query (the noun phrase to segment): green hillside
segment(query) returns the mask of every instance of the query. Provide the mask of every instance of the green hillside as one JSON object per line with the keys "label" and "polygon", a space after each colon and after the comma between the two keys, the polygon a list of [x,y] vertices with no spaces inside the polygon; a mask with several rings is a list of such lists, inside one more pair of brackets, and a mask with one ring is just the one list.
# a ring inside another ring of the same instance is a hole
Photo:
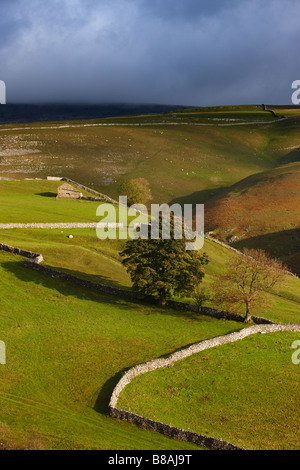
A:
{"label": "green hillside", "polygon": [[[44,264],[54,268],[94,282],[127,289],[131,287],[130,278],[122,265],[119,253],[124,246],[124,240],[98,240],[95,229],[14,229],[0,231],[0,242],[24,249],[28,249],[43,254]],[[267,293],[268,299],[267,306],[258,307],[258,315],[280,323],[300,323],[300,280],[291,276],[286,276],[284,282],[279,291]],[[206,274],[202,284],[209,289],[212,284],[224,270],[224,266],[236,255],[231,251],[217,244],[213,241],[205,239],[203,250],[207,253],[210,261],[205,270]],[[71,233],[75,237],[70,240],[67,236]],[[192,302],[189,298],[175,300],[184,300]],[[215,305],[207,303],[207,306],[215,307]],[[241,314],[245,313],[241,310]]]}
{"label": "green hillside", "polygon": [[[143,176],[149,182],[154,202],[205,203],[207,228],[236,246],[262,247],[285,259],[295,273],[299,262],[299,190],[300,107],[250,106],[198,108],[150,116],[135,116],[74,122],[0,126],[0,223],[58,223],[99,222],[96,212],[99,202],[55,199],[60,181],[46,181],[47,176],[67,177],[117,199],[122,181]],[[146,303],[131,302],[47,276],[25,267],[21,257],[0,250],[1,298],[0,340],[7,346],[7,365],[0,365],[0,446],[42,449],[172,449],[193,450],[194,445],[174,440],[109,417],[107,411],[110,395],[124,371],[136,364],[165,355],[189,344],[243,328],[244,324],[216,319],[170,308],[162,309]],[[150,394],[145,411],[129,396],[127,404],[151,415],[156,398],[161,412],[156,418],[182,426],[252,448],[257,444],[251,419],[257,422],[264,437],[261,447],[277,448],[285,429],[281,420],[292,412],[283,398],[293,393],[295,368],[284,364],[294,333],[246,339],[241,343],[205,353],[205,358],[198,356],[171,369],[166,387],[178,381],[193,380],[191,388],[180,390],[182,402],[167,398],[167,406],[161,407],[163,394],[155,392],[164,379],[150,375],[148,391],[141,382],[140,396]],[[131,289],[131,281],[121,262],[119,253],[124,247],[125,240],[99,240],[95,228],[8,228],[0,230],[0,242],[43,254],[43,265],[92,281],[126,289]],[[300,279],[287,274],[279,290],[267,292],[267,307],[260,306],[256,314],[279,323],[300,323]],[[237,253],[206,237],[203,249],[210,259],[202,285],[209,289]],[[195,404],[208,405],[207,413],[200,416],[193,400],[207,396],[207,390],[215,379],[221,395],[231,386],[223,408],[219,401],[201,400]],[[235,399],[236,387],[247,391],[246,371],[251,379],[251,400]],[[260,417],[265,411],[257,405],[267,396],[266,414],[273,405],[277,411],[264,421]],[[293,431],[297,425],[295,415],[289,422],[290,448],[294,445]],[[199,383],[188,369],[191,363],[196,377],[203,374],[203,389],[197,396]],[[216,408],[212,420],[209,407],[212,403]],[[287,383],[280,382],[284,373]],[[180,410],[185,410],[185,422]],[[190,298],[176,300],[191,302]],[[274,423],[280,427],[274,432]]]}
{"label": "green hillside", "polygon": [[107,410],[110,395],[123,370],[136,364],[168,353],[189,343],[240,328],[241,324],[222,322],[207,317],[195,318],[191,315],[172,311],[163,311],[155,307],[135,304],[87,290],[71,284],[46,277],[23,266],[22,258],[0,251],[1,340],[5,341],[7,349],[7,365],[0,365],[0,438],[6,445],[53,449],[194,449],[192,445],[164,437],[108,417]]}
{"label": "green hillside", "polygon": [[[290,256],[299,251],[300,219],[300,162],[295,162],[277,167],[269,171],[253,175],[235,184],[207,202],[205,206],[205,223],[207,231],[215,231],[219,238],[229,241],[235,246],[239,248],[243,246],[263,248],[274,256],[281,256],[288,262]],[[300,266],[294,266],[294,271],[300,273]]]}
{"label": "green hillside", "polygon": [[160,369],[137,377],[123,390],[117,404],[120,408],[132,411],[140,415],[167,423],[177,427],[208,435],[212,435],[246,449],[263,450],[297,450],[299,446],[298,409],[299,394],[297,390],[300,379],[299,368],[291,362],[291,343],[299,338],[299,333],[283,332],[255,335],[237,342],[199,353],[178,362],[171,368]]}
{"label": "green hillside", "polygon": [[58,176],[66,176],[110,195],[115,198],[119,195],[121,182],[134,177],[144,177],[150,182],[154,202],[169,202],[173,200],[184,202],[202,202],[207,200],[221,189],[227,187],[252,174],[272,169],[281,159],[286,159],[293,149],[300,146],[299,132],[300,120],[298,116],[292,114],[286,119],[275,118],[260,107],[243,107],[214,108],[207,110],[198,109],[182,112],[154,116],[128,117],[65,123],[54,123],[12,126],[2,126],[0,136],[0,176],[6,178],[45,177],[49,175]]}

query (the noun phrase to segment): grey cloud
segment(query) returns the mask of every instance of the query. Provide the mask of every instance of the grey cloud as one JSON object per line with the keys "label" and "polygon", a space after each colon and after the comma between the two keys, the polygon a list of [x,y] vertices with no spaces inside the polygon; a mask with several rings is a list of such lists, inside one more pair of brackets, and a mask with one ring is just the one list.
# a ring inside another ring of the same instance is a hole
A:
{"label": "grey cloud", "polygon": [[60,101],[102,102],[106,101],[139,102],[199,105],[266,102],[279,103],[290,103],[290,83],[298,78],[298,47],[300,36],[297,20],[300,12],[300,3],[294,0],[243,0],[206,0],[50,0],[46,3],[39,0],[0,0],[0,79],[6,80],[8,101],[15,102]]}
{"label": "grey cloud", "polygon": [[146,11],[158,17],[171,21],[175,19],[181,20],[197,21],[201,17],[214,16],[218,15],[225,10],[232,9],[240,3],[240,0],[184,0],[179,2],[172,0],[143,0],[142,3]]}

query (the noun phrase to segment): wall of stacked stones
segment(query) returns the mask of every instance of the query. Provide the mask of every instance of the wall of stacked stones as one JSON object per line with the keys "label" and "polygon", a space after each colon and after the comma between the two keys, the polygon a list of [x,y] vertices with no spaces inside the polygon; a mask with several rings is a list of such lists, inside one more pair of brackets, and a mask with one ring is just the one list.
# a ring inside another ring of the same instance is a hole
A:
{"label": "wall of stacked stones", "polygon": [[212,449],[217,450],[235,450],[239,448],[225,441],[206,436],[188,431],[140,416],[134,413],[118,408],[117,404],[120,394],[124,389],[135,377],[161,368],[172,367],[174,363],[192,355],[211,348],[240,340],[250,335],[260,333],[269,333],[281,331],[291,331],[300,332],[300,325],[281,324],[274,324],[270,325],[256,325],[228,334],[196,343],[188,347],[170,354],[168,357],[160,358],[137,365],[126,371],[115,387],[111,396],[109,407],[109,415],[128,422],[136,424],[147,429],[159,432],[167,436],[186,441]]}
{"label": "wall of stacked stones", "polygon": [[[265,319],[255,317],[253,320],[256,325],[242,329],[232,333],[196,343],[188,347],[175,352],[166,357],[153,360],[133,367],[126,372],[124,374],[114,389],[110,400],[108,412],[112,416],[136,424],[145,428],[159,432],[167,436],[204,446],[211,449],[226,450],[240,449],[239,448],[225,441],[184,430],[156,421],[142,417],[136,414],[117,408],[117,402],[120,394],[125,387],[137,376],[160,368],[168,367],[172,367],[175,362],[186,358],[194,354],[210,348],[240,340],[252,334],[259,333],[267,333],[281,331],[300,331],[300,325],[290,325],[275,324]],[[8,252],[28,258],[24,265],[53,278],[57,278],[69,281],[81,286],[94,289],[106,293],[120,296],[135,300],[139,299],[138,294],[134,292],[105,285],[82,279],[67,273],[58,271],[40,264],[44,259],[41,254],[25,250],[0,243],[0,249]],[[202,308],[202,314],[211,316],[222,319],[239,321],[243,321],[243,318],[239,316],[209,308]],[[171,301],[169,303],[171,307],[183,310],[197,311],[197,307],[194,305]]]}
{"label": "wall of stacked stones", "polygon": [[31,263],[40,263],[44,260],[41,254],[29,251],[14,247],[10,246],[9,245],[0,243],[0,250],[2,250],[18,255],[25,257],[29,259]]}
{"label": "wall of stacked stones", "polygon": [[[25,250],[0,243],[0,250],[2,250],[25,257],[30,259],[25,264],[25,266],[38,271],[52,278],[57,278],[72,282],[85,288],[91,288],[105,293],[127,298],[133,300],[142,300],[138,293],[132,291],[106,285],[79,278],[78,277],[40,264],[43,260],[43,256],[41,254]],[[242,322],[245,320],[242,316],[219,310],[203,306],[201,314],[220,319]],[[197,312],[197,308],[196,305],[178,302],[170,300],[168,303],[169,307],[179,310]],[[263,324],[274,323],[269,320],[259,317],[252,317],[254,323]],[[145,302],[151,303],[155,303],[155,299],[148,297]]]}
{"label": "wall of stacked stones", "polygon": [[[60,181],[65,181],[77,187],[85,190],[85,191],[90,193],[96,196],[96,198],[94,199],[91,198],[90,200],[97,200],[100,198],[100,200],[105,200],[114,204],[119,204],[119,203],[108,196],[99,192],[96,191],[80,183],[74,181],[68,178],[64,177],[60,179],[62,180]],[[83,199],[86,199],[84,196]]]}
{"label": "wall of stacked stones", "polygon": [[222,440],[203,435],[189,431],[183,430],[176,427],[165,424],[158,421],[151,420],[130,412],[116,408],[110,408],[109,413],[111,417],[117,418],[139,426],[146,429],[157,432],[169,437],[187,442],[189,442],[199,446],[203,446],[212,450],[245,450],[241,448]]}

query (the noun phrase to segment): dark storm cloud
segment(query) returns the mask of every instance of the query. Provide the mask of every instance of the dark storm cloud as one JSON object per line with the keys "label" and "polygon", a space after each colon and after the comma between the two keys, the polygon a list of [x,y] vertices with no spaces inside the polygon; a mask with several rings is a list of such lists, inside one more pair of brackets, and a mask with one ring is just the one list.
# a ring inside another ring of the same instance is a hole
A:
{"label": "dark storm cloud", "polygon": [[147,102],[196,105],[251,103],[290,103],[292,81],[299,78],[298,55],[300,32],[298,23],[300,4],[298,0],[167,0],[50,0],[46,3],[39,0],[0,0],[0,79],[6,81],[8,102],[64,101],[91,102]]}
{"label": "dark storm cloud", "polygon": [[22,18],[18,13],[18,7],[20,2],[12,0],[2,0],[0,7],[0,50],[15,41],[16,37],[22,29],[23,30],[26,26]]}

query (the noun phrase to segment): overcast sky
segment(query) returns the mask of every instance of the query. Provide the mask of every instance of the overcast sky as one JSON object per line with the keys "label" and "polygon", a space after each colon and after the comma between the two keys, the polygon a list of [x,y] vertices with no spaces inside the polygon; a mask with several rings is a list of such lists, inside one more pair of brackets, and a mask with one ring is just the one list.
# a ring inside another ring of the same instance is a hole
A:
{"label": "overcast sky", "polygon": [[93,103],[110,102],[177,104],[199,106],[229,104],[267,103],[272,104],[291,104],[291,83],[300,77],[299,45],[300,41],[300,0],[13,0],[0,0],[0,78],[7,83],[7,102],[88,102]]}

